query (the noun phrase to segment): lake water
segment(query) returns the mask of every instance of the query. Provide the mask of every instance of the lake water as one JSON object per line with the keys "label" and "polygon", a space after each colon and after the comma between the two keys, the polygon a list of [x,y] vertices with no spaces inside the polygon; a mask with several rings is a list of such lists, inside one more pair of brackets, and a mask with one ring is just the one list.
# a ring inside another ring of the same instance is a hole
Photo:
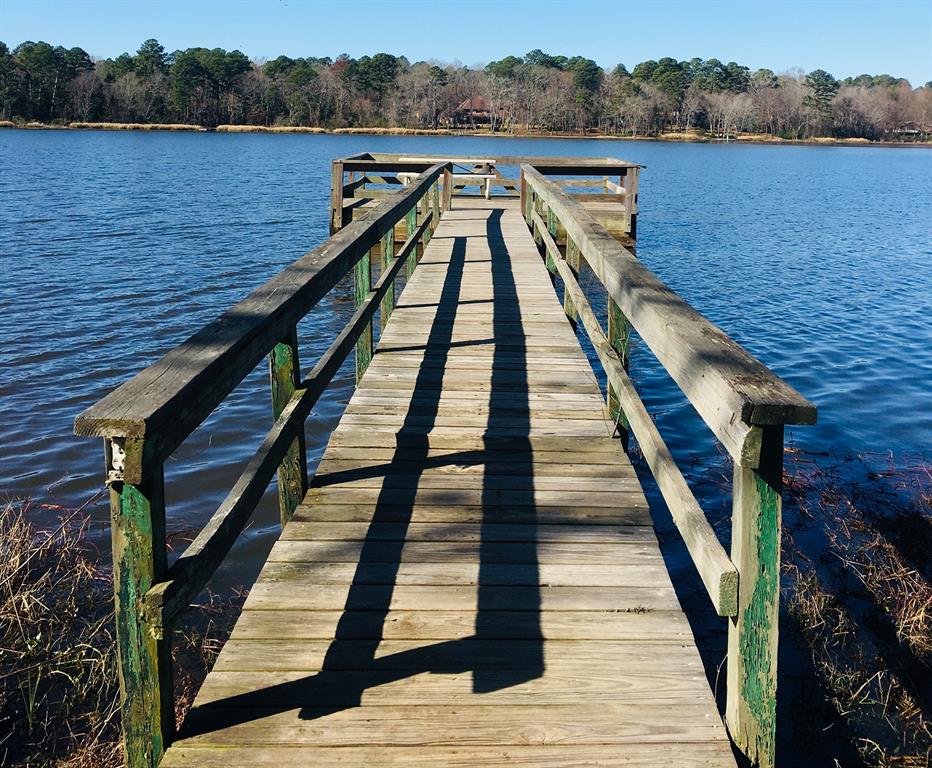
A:
{"label": "lake water", "polygon": [[[932,458],[932,152],[922,149],[710,145],[541,139],[32,131],[2,130],[0,145],[0,495],[33,497],[37,516],[55,517],[55,505],[74,506],[90,498],[102,483],[102,442],[71,435],[74,415],[154,360],[327,236],[330,159],[365,150],[458,155],[505,154],[616,156],[642,163],[638,255],[673,288],[819,406],[819,425],[789,430],[788,438],[802,448],[841,455],[891,452],[898,457]],[[167,464],[169,530],[187,536],[208,518],[269,426],[268,376],[262,364]],[[645,351],[635,352],[632,371],[671,448],[698,481],[721,462],[709,433]],[[304,368],[308,369],[351,313],[350,292],[344,288],[323,302],[299,328]],[[249,582],[276,534],[276,504],[271,493],[225,569],[225,579]],[[311,463],[320,455],[352,389],[352,370],[344,368],[307,425]],[[107,519],[105,499],[90,505],[95,517]]]}

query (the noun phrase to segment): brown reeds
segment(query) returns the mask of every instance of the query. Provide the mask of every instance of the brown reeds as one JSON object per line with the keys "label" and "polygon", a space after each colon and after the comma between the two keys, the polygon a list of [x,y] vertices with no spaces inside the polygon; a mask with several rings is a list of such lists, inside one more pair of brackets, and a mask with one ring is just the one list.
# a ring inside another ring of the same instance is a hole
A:
{"label": "brown reeds", "polygon": [[[32,505],[27,499],[6,503],[0,511],[0,736],[0,765],[57,766],[68,768],[107,768],[122,765],[119,695],[113,632],[112,573],[106,556],[95,550],[88,535],[90,523],[84,507],[58,510],[62,517],[54,528],[41,527],[32,522]],[[219,652],[246,593],[238,591],[226,599],[209,592],[173,636],[176,688],[176,713],[179,723],[192,703],[196,691]]]}
{"label": "brown reeds", "polygon": [[[882,465],[878,457],[852,457],[838,461],[789,450],[786,480],[786,531],[783,556],[787,585],[787,612],[815,676],[813,691],[821,690],[863,764],[880,768],[929,766],[932,749],[932,483],[929,464],[921,462]],[[797,718],[804,720],[808,713],[800,711]]]}

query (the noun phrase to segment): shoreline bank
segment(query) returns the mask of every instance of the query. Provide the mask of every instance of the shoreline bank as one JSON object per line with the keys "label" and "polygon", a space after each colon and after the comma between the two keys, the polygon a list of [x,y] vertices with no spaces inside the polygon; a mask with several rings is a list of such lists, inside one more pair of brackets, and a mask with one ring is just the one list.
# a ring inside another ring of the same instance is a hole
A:
{"label": "shoreline bank", "polygon": [[341,135],[434,136],[539,139],[588,139],[614,141],[650,141],[684,143],[761,144],[772,145],[902,147],[921,147],[932,148],[932,141],[900,142],[873,141],[861,138],[838,139],[830,137],[815,137],[808,139],[788,139],[768,134],[748,133],[725,139],[701,133],[667,133],[654,136],[645,135],[639,136],[568,133],[493,132],[464,129],[424,129],[371,127],[331,128],[292,126],[222,125],[212,128],[191,124],[100,123],[84,122],[61,123],[17,122],[0,120],[0,128],[13,128],[37,130],[167,131],[172,132],[309,134]]}

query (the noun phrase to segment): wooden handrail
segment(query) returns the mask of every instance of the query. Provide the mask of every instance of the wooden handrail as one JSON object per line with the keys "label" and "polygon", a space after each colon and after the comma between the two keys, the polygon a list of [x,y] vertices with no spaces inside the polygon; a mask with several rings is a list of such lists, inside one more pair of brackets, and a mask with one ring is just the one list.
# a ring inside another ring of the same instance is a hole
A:
{"label": "wooden handrail", "polygon": [[619,355],[612,347],[574,274],[537,211],[532,211],[533,221],[554,266],[564,283],[564,289],[571,297],[573,312],[581,321],[605,371],[609,383],[619,399],[627,422],[635,436],[679,531],[719,616],[733,616],[737,613],[738,572],[723,548],[634,387]]}
{"label": "wooden handrail", "polygon": [[756,466],[760,449],[759,434],[753,426],[815,423],[816,407],[704,317],[667,286],[597,223],[584,207],[534,168],[525,165],[522,169],[525,181],[543,203],[552,210],[595,274],[647,345],[735,460],[745,466]]}
{"label": "wooden handrail", "polygon": [[160,635],[175,616],[188,607],[189,602],[201,591],[222,561],[241,532],[275,473],[292,441],[303,428],[305,420],[373,318],[382,300],[432,222],[432,213],[428,212],[420,226],[401,248],[389,268],[385,271],[344,328],[320,359],[312,371],[302,382],[223,502],[207,524],[168,570],[166,578],[147,592],[144,599],[151,627]]}
{"label": "wooden handrail", "polygon": [[[448,177],[448,166],[437,163],[392,196],[286,269],[150,367],[82,413],[75,422],[76,434],[103,436],[110,493],[116,630],[126,763],[133,768],[155,768],[175,733],[170,624],[209,581],[241,532],[277,471],[282,524],[288,521],[308,489],[303,422],[354,346],[363,371],[371,356],[373,315],[384,304],[402,267],[411,270],[417,247],[427,241],[440,216],[440,176]],[[267,354],[269,358],[274,424],[265,439],[212,518],[170,569],[167,564],[165,532],[164,460]],[[299,378],[297,322],[349,272],[356,277],[357,311],[306,379]],[[381,242],[384,269],[376,286],[372,286],[370,251]],[[401,221],[406,222],[408,239],[394,255],[394,228]],[[419,225],[416,214],[420,203],[423,211]]]}
{"label": "wooden handrail", "polygon": [[[551,272],[562,277],[565,291],[564,309],[571,321],[581,320],[607,374],[609,408],[622,430],[631,427],[717,611],[729,617],[725,720],[734,743],[751,762],[763,768],[774,768],[776,735],[776,675],[779,602],[781,508],[784,424],[814,424],[817,409],[809,402],[673,292],[593,219],[580,203],[538,170],[522,165],[521,209]],[[734,459],[731,554],[727,557],[627,375],[627,326],[635,329]],[[582,257],[607,291],[609,332],[606,336],[576,279]],[[561,227],[566,237],[565,257],[555,239]],[[635,212],[637,189],[623,188]]]}
{"label": "wooden handrail", "polygon": [[[162,460],[171,454],[305,314],[317,304],[381,238],[429,189],[443,173],[445,164],[436,164],[396,196],[383,202],[264,284],[249,296],[126,383],[111,392],[77,417],[74,430],[77,435],[145,439],[148,455]],[[124,475],[128,482],[139,480],[141,459],[128,451]]]}

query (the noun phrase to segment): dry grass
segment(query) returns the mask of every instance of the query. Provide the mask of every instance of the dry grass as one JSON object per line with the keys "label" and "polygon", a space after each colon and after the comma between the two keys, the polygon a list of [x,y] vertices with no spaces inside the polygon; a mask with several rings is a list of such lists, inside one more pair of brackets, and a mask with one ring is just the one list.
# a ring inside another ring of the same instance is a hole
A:
{"label": "dry grass", "polygon": [[204,130],[202,126],[190,124],[150,124],[128,123],[100,122],[70,122],[67,127],[74,129],[89,129],[104,130],[127,131],[199,131]]}
{"label": "dry grass", "polygon": [[330,132],[326,129],[318,127],[286,126],[262,126],[240,125],[221,125],[216,128],[217,132],[236,133],[293,133],[316,134],[324,134]]}
{"label": "dry grass", "polygon": [[38,530],[28,521],[29,502],[7,504],[0,515],[0,682],[4,697],[0,713],[0,763],[51,764],[58,758],[71,757],[61,765],[117,765],[120,757],[115,740],[118,735],[118,690],[114,676],[114,653],[109,578],[95,565],[92,553],[86,548],[87,519],[78,509],[66,515],[54,530]]}
{"label": "dry grass", "polygon": [[[877,471],[875,456],[869,460],[859,457],[835,463],[794,452],[788,455],[786,507],[800,513],[796,525],[787,528],[784,538],[784,571],[789,577],[787,608],[821,689],[865,765],[881,768],[929,766],[932,739],[932,518],[932,479],[929,464],[917,463]],[[814,553],[806,541],[815,533],[825,542],[820,552]],[[798,717],[806,719],[805,707]]]}
{"label": "dry grass", "polygon": [[[122,765],[121,730],[113,627],[112,572],[88,539],[89,520],[83,509],[63,510],[59,525],[49,530],[34,525],[29,501],[8,502],[0,511],[0,758],[0,765],[57,766],[64,768],[108,768]],[[225,599],[211,593],[188,617],[187,626],[173,634],[176,716],[180,722],[229,633],[245,594],[238,592]]]}

